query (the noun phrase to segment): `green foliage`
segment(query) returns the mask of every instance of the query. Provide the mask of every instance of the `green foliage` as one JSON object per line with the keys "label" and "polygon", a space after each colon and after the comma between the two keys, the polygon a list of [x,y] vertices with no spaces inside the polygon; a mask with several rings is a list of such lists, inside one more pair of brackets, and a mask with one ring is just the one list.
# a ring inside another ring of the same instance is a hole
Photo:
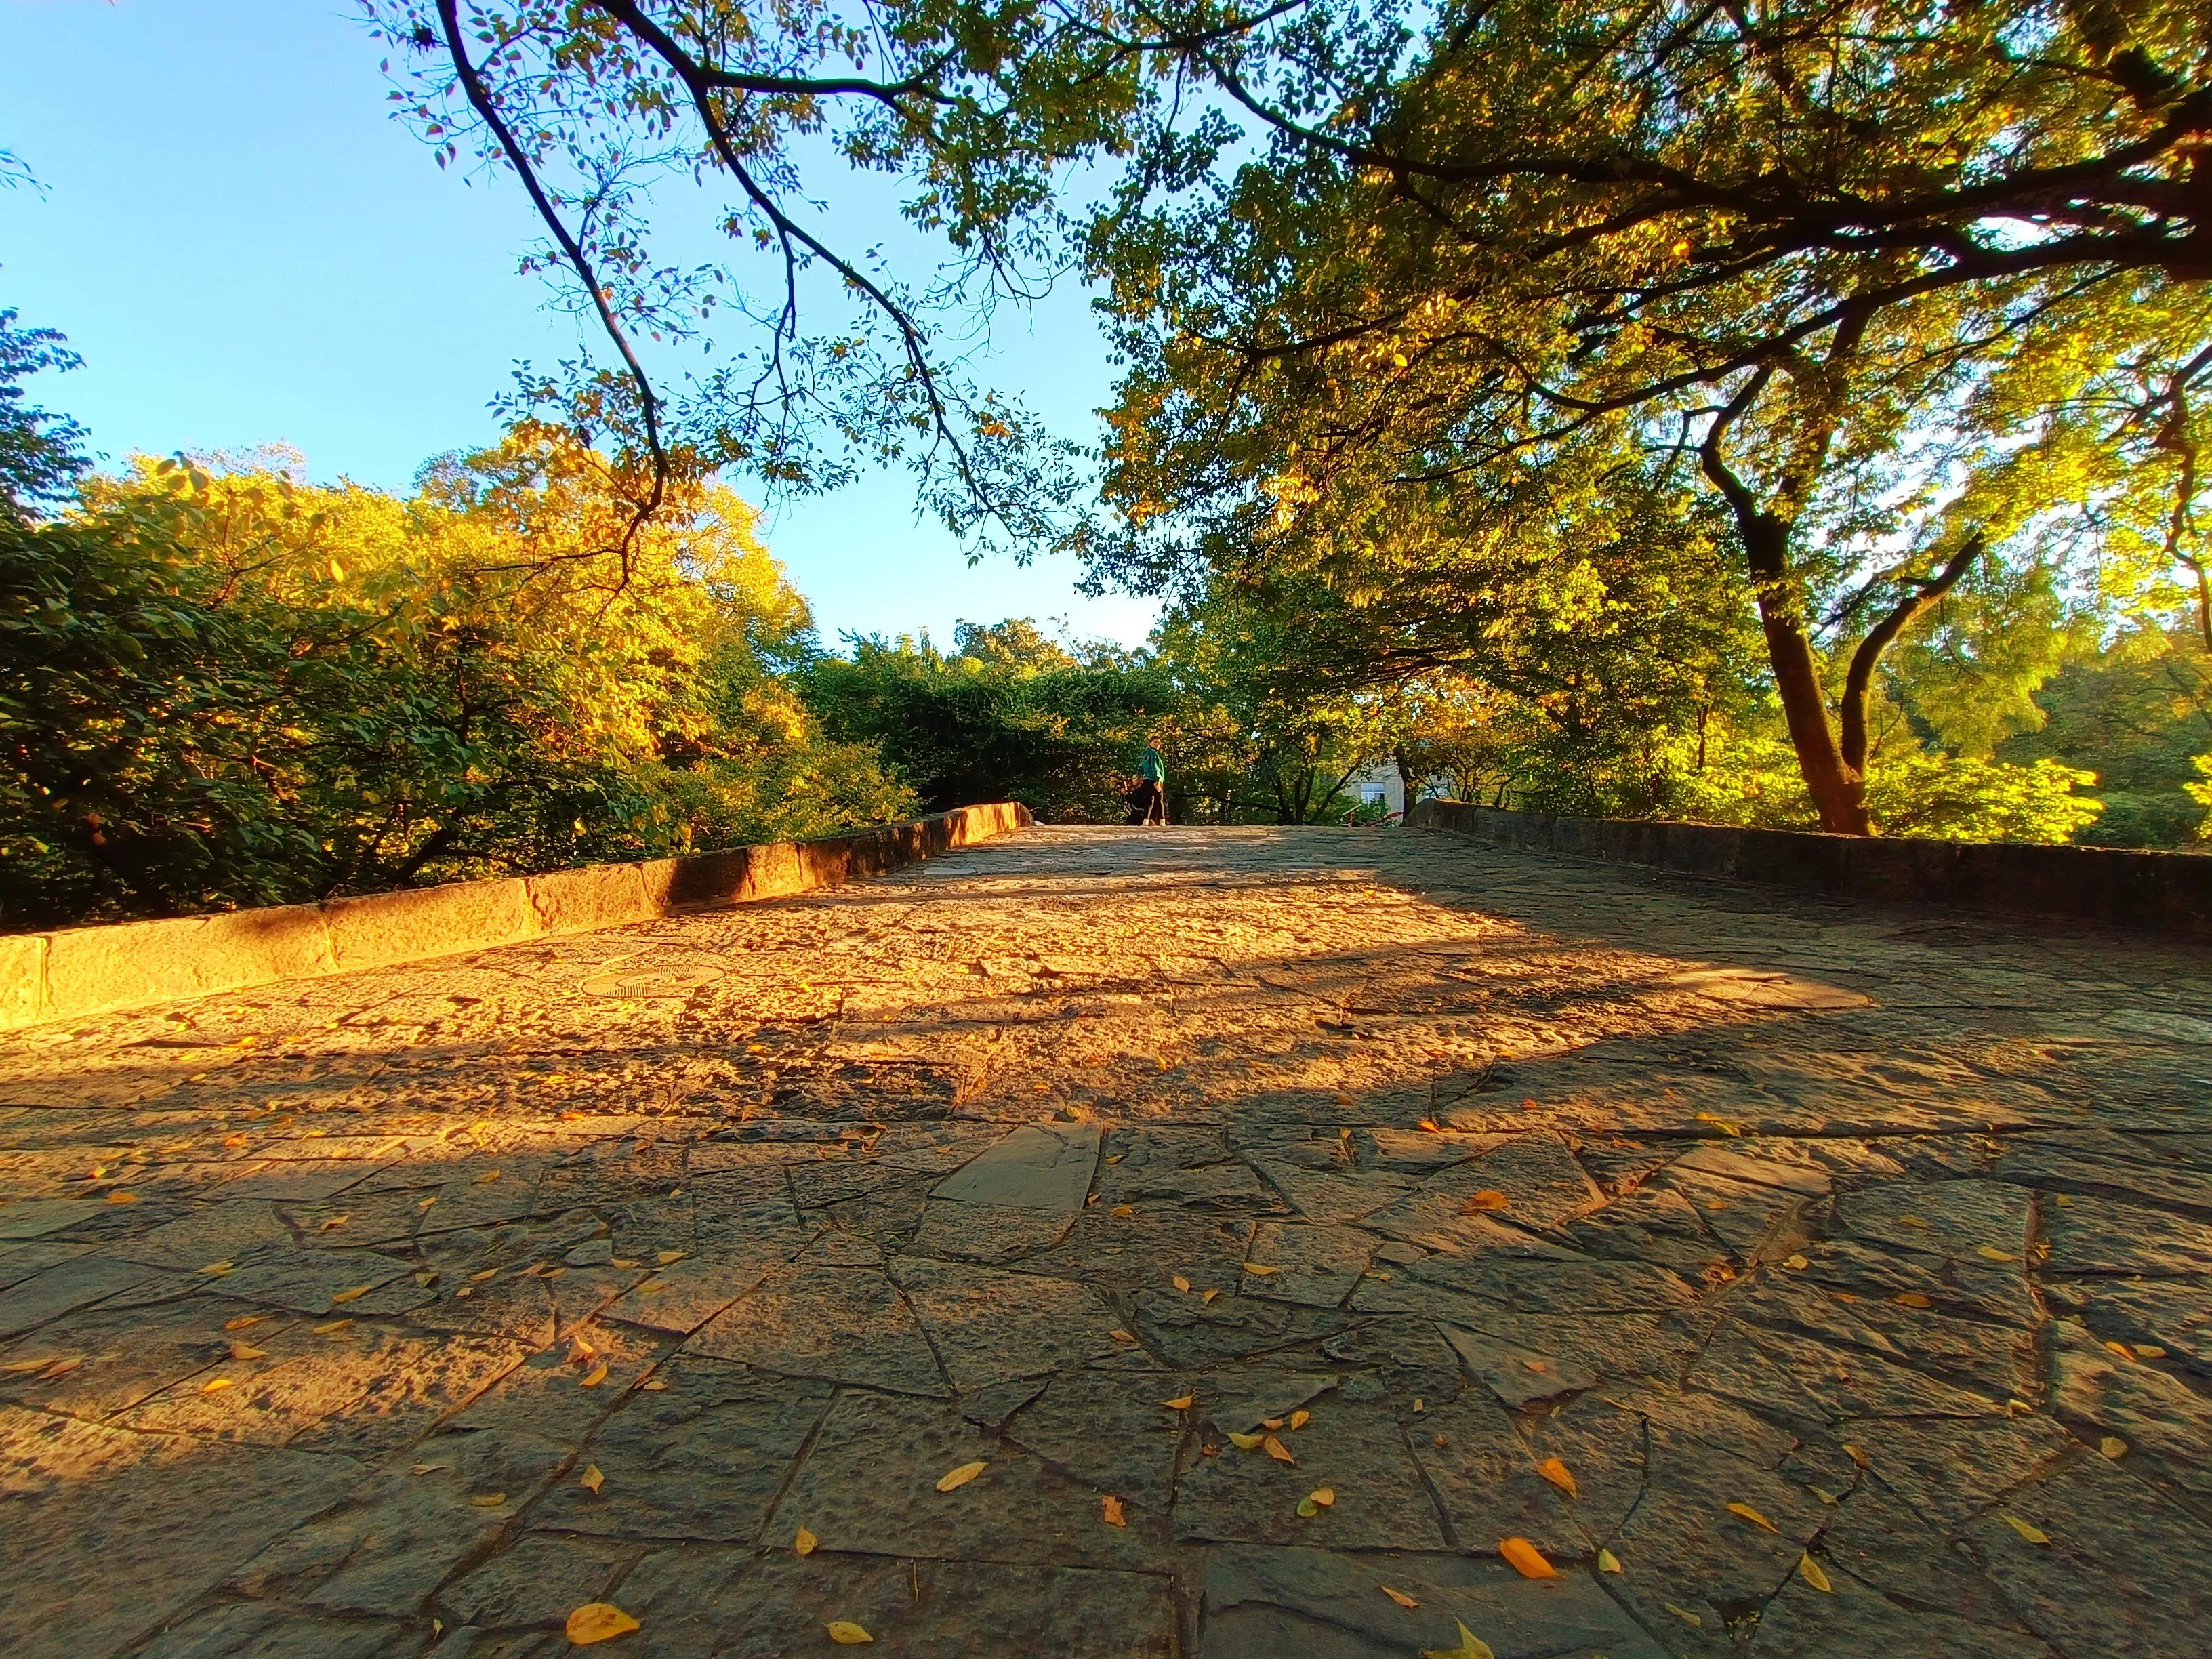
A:
{"label": "green foliage", "polygon": [[876,746],[931,811],[997,799],[1018,799],[1049,822],[1118,823],[1126,811],[1122,797],[1154,719],[1167,705],[1168,688],[1144,659],[1101,647],[1075,653],[1042,636],[1030,621],[1012,620],[991,626],[962,624],[952,654],[941,653],[927,639],[854,639],[851,658],[823,657],[799,677],[808,706],[832,739]]}
{"label": "green foliage", "polygon": [[2006,740],[1997,752],[2018,763],[2045,758],[2096,771],[2106,813],[2076,836],[2084,843],[2119,847],[2182,847],[2195,839],[2200,816],[2188,792],[2197,775],[2193,757],[2212,749],[2212,664],[2191,627],[2129,629],[2100,648],[2093,644],[2073,652],[2035,696],[2045,721],[2039,729]]}
{"label": "green foliage", "polygon": [[[88,479],[68,515],[44,525],[0,514],[0,915],[10,926],[282,902],[823,831],[907,815],[914,799],[866,748],[823,739],[788,679],[816,652],[805,606],[753,536],[751,511],[727,490],[696,478],[677,481],[649,527],[632,532],[641,481],[568,433],[525,426],[493,450],[434,462],[413,498],[298,483],[282,457],[140,465],[123,477]],[[74,476],[67,453],[40,460],[49,483]]]}

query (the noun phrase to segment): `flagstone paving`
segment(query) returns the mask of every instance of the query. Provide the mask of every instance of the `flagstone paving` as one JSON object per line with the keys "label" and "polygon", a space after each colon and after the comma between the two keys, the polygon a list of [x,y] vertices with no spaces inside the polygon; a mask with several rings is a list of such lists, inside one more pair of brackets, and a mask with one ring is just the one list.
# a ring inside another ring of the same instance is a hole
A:
{"label": "flagstone paving", "polygon": [[[1408,831],[1035,831],[842,891],[15,1034],[0,1041],[0,1648],[17,1659],[538,1656],[568,1651],[568,1615],[604,1601],[639,1623],[606,1651],[692,1657],[825,1654],[847,1620],[887,1655],[1401,1659],[1476,1637],[1501,1659],[2176,1657],[2212,1651],[2212,954],[2125,936],[1818,901],[1503,852]],[[1500,1553],[1515,1539],[1558,1573],[1525,1578]]]}

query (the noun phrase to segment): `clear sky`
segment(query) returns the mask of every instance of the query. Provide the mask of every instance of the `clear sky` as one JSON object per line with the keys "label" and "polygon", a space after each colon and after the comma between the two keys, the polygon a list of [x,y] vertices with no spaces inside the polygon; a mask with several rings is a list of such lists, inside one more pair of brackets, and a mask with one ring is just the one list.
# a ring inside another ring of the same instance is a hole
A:
{"label": "clear sky", "polygon": [[[574,355],[579,331],[514,264],[538,228],[513,181],[441,173],[416,138],[388,118],[379,49],[344,0],[0,0],[0,146],[21,155],[46,188],[0,191],[0,305],[68,334],[87,367],[34,387],[33,400],[77,416],[107,455],[290,444],[314,474],[400,489],[426,457],[495,435],[488,400],[505,387],[515,360]],[[908,476],[892,471],[830,496],[783,503],[767,525],[767,540],[813,604],[823,635],[927,629],[946,643],[955,620],[1066,617],[1077,634],[1140,641],[1154,616],[1148,601],[1081,599],[1068,561],[967,565],[952,538],[933,521],[916,521]],[[1028,397],[1069,435],[1095,442],[1091,410],[1107,400],[1110,373],[1079,294],[1056,295],[1034,319],[1002,313],[984,375]]]}

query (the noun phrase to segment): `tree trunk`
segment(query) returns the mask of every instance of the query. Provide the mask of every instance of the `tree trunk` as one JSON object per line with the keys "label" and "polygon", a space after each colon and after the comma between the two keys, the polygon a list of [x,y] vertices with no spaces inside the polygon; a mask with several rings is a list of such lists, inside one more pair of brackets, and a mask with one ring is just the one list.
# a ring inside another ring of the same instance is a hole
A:
{"label": "tree trunk", "polygon": [[1817,659],[1804,623],[1799,597],[1788,584],[1787,525],[1771,514],[1761,514],[1741,524],[1771,663],[1799,767],[1825,830],[1838,834],[1869,836],[1874,831],[1864,801],[1865,780],[1863,769],[1847,763],[1831,722]]}

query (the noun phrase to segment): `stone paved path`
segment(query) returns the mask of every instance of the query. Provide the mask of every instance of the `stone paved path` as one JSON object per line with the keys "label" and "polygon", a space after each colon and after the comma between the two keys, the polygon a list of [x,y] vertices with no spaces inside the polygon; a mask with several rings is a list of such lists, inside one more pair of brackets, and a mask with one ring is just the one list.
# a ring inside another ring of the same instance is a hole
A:
{"label": "stone paved path", "polygon": [[[33,1032],[0,1041],[0,1645],[14,1659],[556,1654],[573,1608],[606,1600],[641,1623],[606,1652],[685,1656],[826,1654],[833,1620],[860,1625],[885,1655],[1394,1659],[1458,1647],[1458,1620],[1503,1658],[2185,1656],[2212,1652],[2212,956],[2124,939],[1763,896],[1389,831],[1033,832],[846,891]],[[1498,1553],[1524,1539],[1559,1576],[1524,1578]]]}

